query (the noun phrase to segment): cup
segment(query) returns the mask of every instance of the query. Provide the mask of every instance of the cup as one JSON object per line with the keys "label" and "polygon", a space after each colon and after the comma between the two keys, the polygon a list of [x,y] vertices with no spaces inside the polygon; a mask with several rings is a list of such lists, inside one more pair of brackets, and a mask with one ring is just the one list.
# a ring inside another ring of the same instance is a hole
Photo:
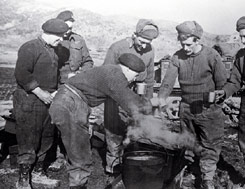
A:
{"label": "cup", "polygon": [[215,101],[216,96],[215,92],[209,92],[208,101],[210,103],[214,103]]}
{"label": "cup", "polygon": [[146,94],[146,88],[147,84],[145,83],[139,83],[135,84],[137,85],[137,94],[142,95]]}

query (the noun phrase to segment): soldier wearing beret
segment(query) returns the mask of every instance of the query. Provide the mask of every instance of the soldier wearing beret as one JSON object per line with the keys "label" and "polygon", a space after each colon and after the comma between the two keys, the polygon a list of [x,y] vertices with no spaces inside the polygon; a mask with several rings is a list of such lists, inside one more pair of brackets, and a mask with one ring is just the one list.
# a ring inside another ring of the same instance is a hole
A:
{"label": "soldier wearing beret", "polygon": [[16,185],[17,188],[26,189],[30,189],[31,187],[30,175],[33,167],[38,164],[41,172],[44,173],[43,163],[46,153],[52,145],[54,128],[52,124],[48,111],[50,104],[53,100],[52,93],[57,90],[58,84],[58,58],[54,49],[62,39],[63,35],[68,31],[68,26],[64,21],[57,19],[50,19],[43,24],[42,27],[43,33],[36,39],[34,39],[23,44],[18,51],[18,57],[15,70],[15,76],[17,84],[17,88],[14,93],[13,102],[14,109],[13,110],[16,120],[16,134],[18,145],[18,149],[19,179]]}
{"label": "soldier wearing beret", "polygon": [[[118,57],[124,53],[131,53],[142,59],[147,69],[139,75],[134,82],[144,82],[147,84],[145,98],[153,98],[154,70],[154,49],[150,42],[159,36],[159,32],[158,28],[152,20],[146,19],[140,19],[137,24],[135,33],[130,37],[125,38],[112,44],[109,48],[104,61],[104,64],[118,64],[119,62]],[[106,130],[107,153],[106,158],[107,161],[106,172],[110,174],[116,174],[120,172],[120,164],[119,158],[122,153],[122,142],[126,127],[125,122],[125,118],[119,115],[125,115],[125,113],[120,113],[120,109],[113,99],[107,99],[105,103],[104,122]]]}
{"label": "soldier wearing beret", "polygon": [[[241,89],[241,103],[239,121],[238,140],[240,149],[244,156],[245,158],[245,95],[244,91],[245,77],[245,65],[244,67],[245,61],[245,49],[243,48],[238,51],[236,55],[234,64],[231,75],[228,81],[222,90],[216,91],[217,96],[218,94],[218,99],[224,98],[228,98],[236,92]],[[237,20],[236,27],[236,29],[240,36],[242,44],[245,45],[245,15]]]}
{"label": "soldier wearing beret", "polygon": [[72,30],[75,19],[73,18],[73,14],[71,11],[67,10],[63,11],[58,14],[57,18],[63,20],[69,27],[69,29],[62,41],[58,47],[58,52],[60,59],[61,66],[60,73],[60,82],[61,84],[65,82],[69,77],[73,76],[78,72],[86,70],[92,68],[94,64],[84,39],[83,37],[73,32]]}
{"label": "soldier wearing beret", "polygon": [[61,133],[62,140],[66,149],[68,160],[67,168],[69,175],[69,182],[70,188],[77,188],[86,189],[88,178],[91,173],[92,160],[91,159],[91,150],[88,129],[88,119],[90,112],[90,107],[94,107],[103,103],[107,98],[111,98],[117,102],[128,114],[134,118],[138,113],[149,114],[152,110],[152,105],[150,101],[140,97],[129,88],[129,83],[132,82],[138,73],[145,71],[145,65],[143,61],[134,54],[124,53],[118,59],[117,64],[108,64],[93,68],[89,70],[79,73],[68,79],[66,83],[59,89],[50,107],[50,113],[52,120],[52,122],[56,124]]}
{"label": "soldier wearing beret", "polygon": [[178,50],[173,56],[170,65],[162,82],[158,96],[160,100],[161,105],[165,105],[166,99],[170,94],[173,88],[177,75],[182,93],[180,107],[180,117],[181,127],[187,128],[196,135],[197,139],[203,147],[203,152],[199,156],[200,159],[199,164],[202,175],[202,179],[201,188],[208,189],[214,189],[213,176],[214,178],[217,162],[218,162],[221,149],[219,142],[224,133],[224,117],[221,104],[216,103],[209,99],[210,92],[220,89],[223,87],[226,81],[226,73],[224,65],[219,54],[213,49],[201,44],[199,39],[202,37],[203,31],[202,27],[195,21],[187,21],[180,24],[176,27],[178,34],[178,39],[183,49]]}

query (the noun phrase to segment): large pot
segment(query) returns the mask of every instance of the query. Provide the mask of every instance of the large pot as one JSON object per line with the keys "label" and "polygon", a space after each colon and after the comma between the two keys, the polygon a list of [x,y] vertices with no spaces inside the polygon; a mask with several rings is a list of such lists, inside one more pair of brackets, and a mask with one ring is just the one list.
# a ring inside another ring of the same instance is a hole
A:
{"label": "large pot", "polygon": [[182,150],[178,151],[165,149],[158,146],[141,143],[135,143],[127,147],[125,151],[123,158],[123,162],[122,179],[126,189],[162,189],[172,181],[175,176],[179,173],[183,166],[183,161],[182,163],[183,158],[181,156],[184,154]]}

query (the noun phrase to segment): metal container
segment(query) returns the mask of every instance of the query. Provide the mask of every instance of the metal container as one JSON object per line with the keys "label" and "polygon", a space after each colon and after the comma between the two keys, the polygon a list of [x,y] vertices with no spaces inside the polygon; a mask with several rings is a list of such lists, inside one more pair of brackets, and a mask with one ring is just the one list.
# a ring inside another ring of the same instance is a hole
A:
{"label": "metal container", "polygon": [[122,179],[124,184],[127,189],[147,189],[151,188],[158,189],[162,189],[169,184],[184,166],[183,160],[182,156],[184,155],[183,151],[175,151],[166,149],[153,145],[146,144],[142,143],[137,143],[132,145],[126,149],[123,158],[123,162]]}

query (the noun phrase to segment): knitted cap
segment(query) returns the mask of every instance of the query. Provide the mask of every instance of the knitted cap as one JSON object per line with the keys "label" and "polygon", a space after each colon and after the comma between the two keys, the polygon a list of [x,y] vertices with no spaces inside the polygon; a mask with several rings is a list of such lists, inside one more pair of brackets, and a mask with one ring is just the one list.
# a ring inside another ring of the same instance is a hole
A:
{"label": "knitted cap", "polygon": [[73,13],[71,11],[68,10],[60,12],[56,18],[60,19],[66,22],[67,21],[75,22],[73,21],[75,21],[73,17]]}
{"label": "knitted cap", "polygon": [[157,26],[154,24],[152,20],[144,19],[140,19],[137,24],[136,27],[136,35],[141,37],[144,38],[151,40],[157,38],[158,34],[159,36],[159,31]]}
{"label": "knitted cap", "polygon": [[239,18],[236,24],[236,29],[238,32],[242,29],[245,29],[245,16],[244,16],[240,18]]}
{"label": "knitted cap", "polygon": [[133,54],[127,53],[123,54],[119,57],[119,60],[120,64],[121,64],[136,72],[143,72],[145,69],[145,65],[144,63],[140,58]]}
{"label": "knitted cap", "polygon": [[203,33],[203,30],[201,26],[195,21],[186,21],[176,26],[176,29],[179,34],[181,34],[192,35],[200,39]]}
{"label": "knitted cap", "polygon": [[54,18],[56,19],[51,19],[46,21],[42,26],[42,28],[44,32],[56,35],[62,35],[66,32],[67,32],[69,28],[68,29],[68,25],[62,20],[58,19]]}

